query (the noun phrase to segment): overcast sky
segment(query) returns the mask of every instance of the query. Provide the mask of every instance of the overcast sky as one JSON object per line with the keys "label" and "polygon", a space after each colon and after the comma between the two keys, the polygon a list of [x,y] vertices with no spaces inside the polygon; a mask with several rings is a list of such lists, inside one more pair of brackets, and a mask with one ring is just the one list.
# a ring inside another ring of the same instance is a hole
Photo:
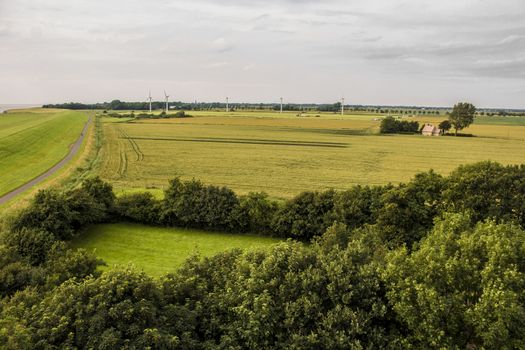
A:
{"label": "overcast sky", "polygon": [[525,0],[517,0],[272,0],[0,0],[0,103],[45,103],[70,101],[91,102],[112,100],[146,100],[150,88],[155,99],[162,100],[164,88],[174,100],[222,101],[228,95],[233,102],[277,102],[281,96],[288,102],[334,102],[343,96],[349,104],[379,104],[448,106],[459,100],[467,100],[481,107],[502,107],[525,108]]}

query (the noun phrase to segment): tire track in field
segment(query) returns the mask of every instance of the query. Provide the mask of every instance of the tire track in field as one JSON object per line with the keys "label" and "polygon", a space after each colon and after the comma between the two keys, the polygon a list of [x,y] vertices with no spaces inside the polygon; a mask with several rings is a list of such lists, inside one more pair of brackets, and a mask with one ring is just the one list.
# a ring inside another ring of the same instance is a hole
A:
{"label": "tire track in field", "polygon": [[143,161],[144,159],[144,155],[140,148],[134,139],[129,136],[122,128],[118,128],[118,130],[120,134],[120,138],[128,140],[137,158],[136,160],[139,161]]}
{"label": "tire track in field", "polygon": [[120,156],[119,163],[119,167],[117,172],[118,172],[120,178],[124,177],[127,171],[127,167],[128,163],[127,160],[127,156],[125,150],[124,151],[120,150],[119,153],[119,158]]}

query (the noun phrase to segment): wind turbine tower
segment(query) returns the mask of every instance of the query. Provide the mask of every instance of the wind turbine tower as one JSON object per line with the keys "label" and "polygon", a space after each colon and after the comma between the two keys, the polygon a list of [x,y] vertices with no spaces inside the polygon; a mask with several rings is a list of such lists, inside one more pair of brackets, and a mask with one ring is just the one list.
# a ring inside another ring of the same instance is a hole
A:
{"label": "wind turbine tower", "polygon": [[343,96],[341,104],[341,114],[343,117],[344,113],[344,109],[345,99]]}
{"label": "wind turbine tower", "polygon": [[149,111],[151,114],[152,110],[152,102],[151,89],[149,92],[149,98],[148,96],[149,104]]}
{"label": "wind turbine tower", "polygon": [[229,99],[230,98],[226,97],[226,112],[229,112]]}
{"label": "wind turbine tower", "polygon": [[280,101],[280,113],[284,112],[283,111],[283,99],[281,96]]}
{"label": "wind turbine tower", "polygon": [[165,99],[166,106],[165,107],[166,115],[169,111],[169,107],[168,103],[169,95],[166,94],[166,91],[164,91]]}

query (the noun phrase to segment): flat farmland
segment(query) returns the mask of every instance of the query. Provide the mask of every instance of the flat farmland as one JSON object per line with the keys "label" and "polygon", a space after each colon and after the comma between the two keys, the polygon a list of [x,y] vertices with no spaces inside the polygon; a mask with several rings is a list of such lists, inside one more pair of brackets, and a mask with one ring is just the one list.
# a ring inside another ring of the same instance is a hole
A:
{"label": "flat farmland", "polygon": [[20,186],[44,172],[61,160],[68,153],[70,145],[76,141],[88,118],[84,113],[60,110],[29,109],[25,110],[16,110],[0,114],[0,170],[0,196]]}
{"label": "flat farmland", "polygon": [[[206,183],[228,186],[238,192],[264,191],[277,198],[288,198],[304,190],[345,189],[356,184],[380,184],[404,182],[413,177],[415,173],[433,169],[445,175],[461,164],[491,159],[506,164],[525,163],[525,126],[520,122],[495,124],[485,123],[476,124],[464,131],[478,137],[426,137],[419,135],[378,135],[379,124],[378,115],[348,115],[344,117],[333,114],[310,115],[306,117],[299,117],[291,113],[204,113],[192,113],[193,118],[128,121],[115,118],[103,118],[104,141],[100,174],[120,191],[138,188],[164,188],[171,178],[178,176],[184,179],[196,178]],[[413,118],[421,122],[426,121],[440,122],[442,117]]]}

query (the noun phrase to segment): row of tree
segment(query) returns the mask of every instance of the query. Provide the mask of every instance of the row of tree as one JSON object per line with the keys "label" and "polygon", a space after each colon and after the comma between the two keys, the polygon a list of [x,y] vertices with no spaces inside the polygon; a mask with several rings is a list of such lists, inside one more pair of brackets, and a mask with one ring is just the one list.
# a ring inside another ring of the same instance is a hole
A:
{"label": "row of tree", "polygon": [[122,113],[124,112],[117,113],[111,112],[113,113],[107,113],[107,111],[103,111],[103,115],[110,117],[117,118],[126,118],[149,119],[162,119],[177,118],[181,118],[192,117],[189,115],[185,113],[187,112],[180,110],[174,113],[166,113],[164,110],[157,114],[153,113],[135,113],[133,110],[129,113]]}
{"label": "row of tree", "polygon": [[230,188],[206,185],[197,180],[183,181],[177,178],[171,181],[162,200],[157,200],[149,192],[126,194],[116,198],[109,185],[98,179],[89,180],[80,188],[65,193],[49,190],[39,192],[31,205],[19,213],[13,225],[14,230],[35,229],[47,231],[61,239],[68,239],[83,226],[90,223],[115,220],[124,220],[147,224],[195,228],[233,232],[248,232],[307,241],[320,235],[336,221],[352,229],[372,224],[385,235],[385,239],[393,244],[412,244],[425,235],[432,225],[434,219],[447,212],[468,212],[474,222],[492,219],[498,221],[511,221],[525,227],[525,166],[504,166],[489,161],[460,167],[446,178],[432,171],[418,174],[410,182],[394,186],[355,186],[345,191],[304,192],[289,200],[278,202],[269,199],[265,193],[252,193],[238,197]]}
{"label": "row of tree", "polygon": [[[473,124],[476,113],[476,108],[471,103],[461,102],[454,106],[452,112],[448,114],[448,119],[441,122],[438,127],[444,133],[446,133],[453,128],[457,137],[459,131],[464,129]],[[405,133],[411,134],[421,132],[423,127],[420,128],[418,122],[412,121],[400,120],[390,116],[389,116],[381,120],[380,129],[380,133],[384,134]]]}
{"label": "row of tree", "polygon": [[[74,102],[55,104],[47,104],[42,107],[46,108],[57,108],[77,110],[122,110],[145,111],[149,110],[149,102],[129,102],[118,100],[114,100],[110,102],[95,103],[89,104]],[[430,115],[439,115],[445,113],[445,109],[439,110],[433,110],[423,107],[417,107],[393,108],[351,105],[345,105],[345,110],[351,112],[363,112],[383,114]],[[308,104],[286,103],[282,106],[284,111],[307,111],[330,112],[341,112],[341,102],[337,102],[332,104]],[[170,108],[181,110],[203,110],[226,109],[226,103],[222,102],[186,102],[174,101],[169,103]],[[281,109],[281,104],[265,103],[229,103],[229,107],[231,111],[238,110],[273,110],[277,111]],[[164,110],[167,104],[163,101],[152,101],[152,109],[157,110]],[[501,112],[487,113],[487,115],[523,115],[518,112]]]}

